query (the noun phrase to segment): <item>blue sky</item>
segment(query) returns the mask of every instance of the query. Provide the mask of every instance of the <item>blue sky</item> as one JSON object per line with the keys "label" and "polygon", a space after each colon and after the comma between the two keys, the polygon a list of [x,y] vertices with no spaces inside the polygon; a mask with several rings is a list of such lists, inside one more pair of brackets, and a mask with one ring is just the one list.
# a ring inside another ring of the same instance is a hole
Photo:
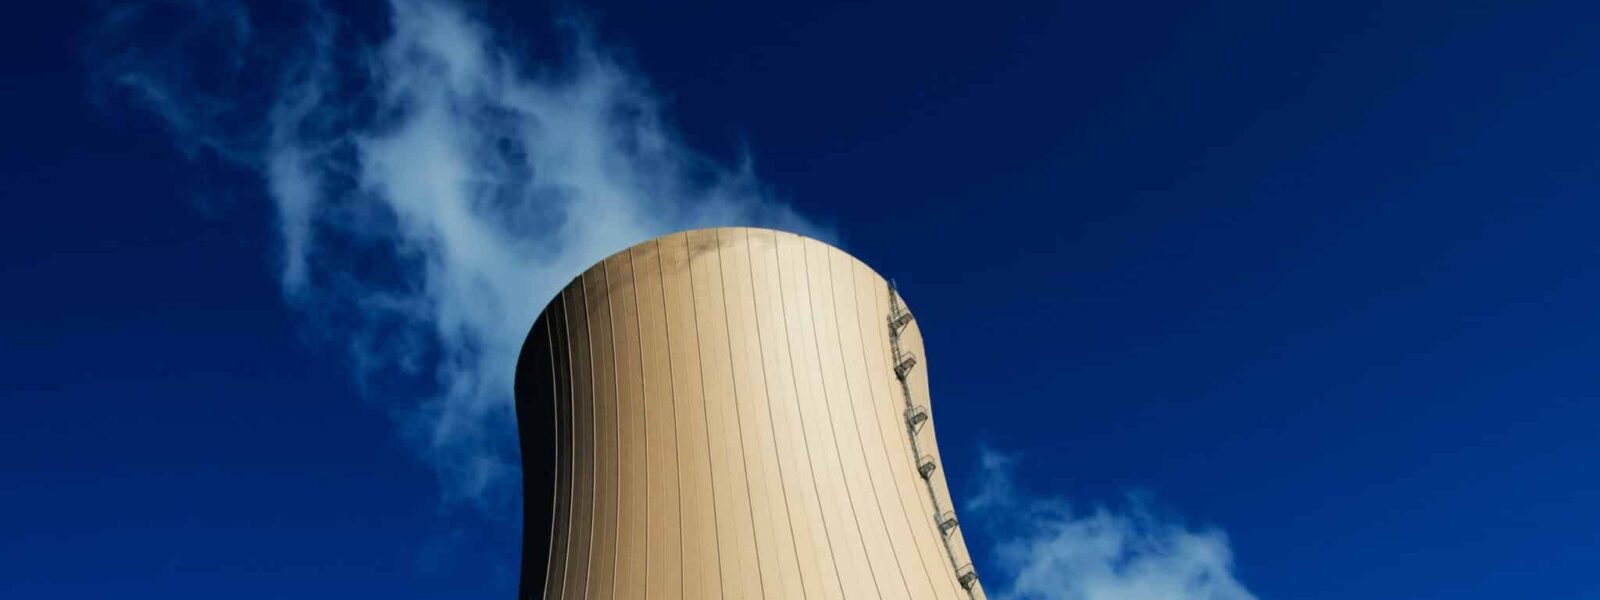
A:
{"label": "blue sky", "polygon": [[[0,596],[20,598],[507,598],[515,592],[519,523],[507,473],[495,352],[546,299],[506,306],[478,300],[536,294],[604,252],[662,228],[734,220],[801,228],[828,238],[896,280],[924,325],[943,452],[987,586],[1022,597],[1067,598],[1071,581],[1028,579],[1029,565],[1080,575],[1100,563],[1056,560],[1107,530],[1140,541],[1099,566],[1219,573],[1249,591],[1191,598],[1598,598],[1600,507],[1600,235],[1600,44],[1591,33],[1600,8],[1586,3],[1064,3],[751,6],[755,4],[351,2],[332,8],[190,0],[155,4],[43,3],[7,19],[0,56],[0,183],[8,215],[0,221],[0,365]],[[431,67],[408,58],[454,48],[490,49],[480,62],[445,52],[444,66],[511,67],[485,79],[406,79]],[[444,228],[433,208],[455,201],[518,218],[490,227]],[[432,186],[421,166],[461,165],[466,184]],[[1099,600],[1141,575],[1125,568],[1081,598]],[[584,162],[583,143],[625,131],[632,137],[599,145],[601,162]],[[500,235],[478,255],[450,254],[488,232]],[[1232,560],[1188,561],[1191,540]],[[432,102],[456,110],[453,122],[421,119]],[[535,122],[546,134],[477,139]],[[593,224],[576,233],[552,234],[564,217]],[[284,242],[311,231],[309,250]],[[610,220],[633,208],[650,218]]]}

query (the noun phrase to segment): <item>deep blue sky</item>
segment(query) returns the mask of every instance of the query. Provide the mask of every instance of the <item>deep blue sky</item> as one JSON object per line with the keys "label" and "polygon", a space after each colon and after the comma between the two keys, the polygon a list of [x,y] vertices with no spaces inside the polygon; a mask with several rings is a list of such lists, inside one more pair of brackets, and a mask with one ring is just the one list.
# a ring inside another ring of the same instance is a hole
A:
{"label": "deep blue sky", "polygon": [[[605,44],[621,49],[664,96],[677,129],[699,150],[731,160],[746,149],[765,183],[807,215],[832,224],[845,248],[896,280],[924,323],[948,472],[957,491],[974,480],[980,444],[1020,454],[1024,486],[1089,506],[1143,493],[1176,518],[1228,532],[1241,580],[1262,599],[1575,599],[1600,597],[1594,573],[1600,548],[1600,136],[1600,4],[1527,2],[1375,3],[1352,1],[1309,4],[1156,2],[755,7],[745,2],[584,4]],[[15,7],[0,34],[0,195],[0,407],[0,598],[506,598],[515,576],[516,546],[481,543],[461,516],[443,516],[434,477],[396,435],[382,404],[359,396],[340,353],[308,340],[307,323],[281,300],[260,184],[212,159],[186,160],[157,120],[114,99],[96,102],[83,57],[97,9],[83,4]],[[522,3],[489,9],[503,32],[538,35],[553,9]]]}

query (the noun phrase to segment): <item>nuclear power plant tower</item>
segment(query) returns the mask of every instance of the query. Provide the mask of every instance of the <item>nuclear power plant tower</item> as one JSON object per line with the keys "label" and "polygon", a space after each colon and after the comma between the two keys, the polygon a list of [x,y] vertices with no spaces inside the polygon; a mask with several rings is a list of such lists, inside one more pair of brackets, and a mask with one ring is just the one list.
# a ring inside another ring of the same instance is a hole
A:
{"label": "nuclear power plant tower", "polygon": [[920,327],[888,281],[854,257],[814,239],[766,229],[718,228],[666,235],[612,255],[574,279],[542,312],[524,344],[517,370],[516,395],[525,477],[525,521],[521,597],[527,599],[700,599],[813,598],[952,600],[983,598],[940,465]]}

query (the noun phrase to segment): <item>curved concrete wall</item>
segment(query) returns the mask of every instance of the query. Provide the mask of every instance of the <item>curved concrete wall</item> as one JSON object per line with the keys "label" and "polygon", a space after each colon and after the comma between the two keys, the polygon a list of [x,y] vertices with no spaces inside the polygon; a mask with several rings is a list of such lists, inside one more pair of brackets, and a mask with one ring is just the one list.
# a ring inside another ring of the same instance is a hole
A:
{"label": "curved concrete wall", "polygon": [[[522,598],[903,598],[951,600],[984,597],[971,569],[961,530],[941,521],[952,506],[939,461],[931,419],[908,427],[907,406],[929,407],[921,335],[914,320],[892,330],[890,321],[899,303],[882,277],[853,257],[813,239],[764,229],[718,228],[667,235],[612,255],[576,279],[542,312],[525,345],[518,368],[517,401],[524,456],[526,514]],[[894,345],[920,362],[897,378]],[[924,477],[918,467],[931,459],[936,467]]]}

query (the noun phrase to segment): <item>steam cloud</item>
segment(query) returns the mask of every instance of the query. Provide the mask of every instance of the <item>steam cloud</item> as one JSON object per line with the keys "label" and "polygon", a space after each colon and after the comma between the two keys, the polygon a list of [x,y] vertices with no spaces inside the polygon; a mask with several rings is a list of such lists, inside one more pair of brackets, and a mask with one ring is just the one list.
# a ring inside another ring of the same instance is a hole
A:
{"label": "steam cloud", "polygon": [[673,136],[645,84],[596,47],[578,24],[567,25],[567,50],[561,64],[531,70],[475,16],[450,3],[426,0],[392,0],[388,30],[378,44],[361,44],[335,14],[314,5],[297,17],[292,38],[264,38],[241,3],[196,1],[120,7],[108,18],[90,59],[105,84],[162,118],[190,158],[217,157],[258,174],[276,211],[283,291],[329,338],[346,344],[363,380],[418,377],[433,393],[394,403],[400,424],[440,476],[447,503],[513,514],[517,475],[511,380],[523,337],[544,303],[582,269],[612,252],[660,234],[697,226],[762,224],[819,235],[815,228],[764,194],[748,168],[727,169],[687,149]]}
{"label": "steam cloud", "polygon": [[[747,167],[718,165],[684,146],[664,123],[651,89],[598,47],[579,25],[568,24],[564,58],[553,64],[529,64],[514,43],[496,37],[479,16],[443,0],[389,0],[389,27],[374,40],[317,3],[290,10],[289,25],[263,29],[241,3],[228,0],[175,0],[115,7],[96,33],[86,56],[102,97],[127,98],[161,119],[184,154],[195,162],[221,160],[258,179],[275,215],[282,291],[325,339],[344,346],[370,395],[388,399],[402,430],[436,471],[448,507],[468,506],[492,518],[516,518],[517,478],[512,381],[522,338],[543,304],[582,269],[615,250],[663,233],[696,226],[766,225],[830,238],[764,192]],[[1194,532],[1156,519],[1141,509],[1075,515],[1063,502],[1024,497],[1014,489],[1005,456],[984,453],[985,483],[968,508],[996,544],[997,568],[984,579],[998,598],[1046,600],[1255,600],[1233,577],[1228,541],[1218,532]]]}
{"label": "steam cloud", "polygon": [[1005,600],[1257,600],[1233,574],[1232,556],[1226,536],[1218,530],[1195,531],[1155,516],[1139,501],[1121,512],[1101,508],[1079,515],[1062,499],[1033,497],[1018,489],[1011,472],[1016,459],[987,449],[981,453],[982,482],[966,509],[980,536],[994,540],[994,562],[1002,577],[989,576],[991,596]]}

